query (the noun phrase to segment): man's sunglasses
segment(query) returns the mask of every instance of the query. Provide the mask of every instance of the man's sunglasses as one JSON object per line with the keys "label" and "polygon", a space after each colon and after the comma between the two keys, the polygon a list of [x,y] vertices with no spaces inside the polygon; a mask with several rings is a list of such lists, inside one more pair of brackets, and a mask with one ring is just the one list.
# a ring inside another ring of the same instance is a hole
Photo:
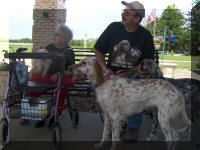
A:
{"label": "man's sunglasses", "polygon": [[134,15],[129,13],[126,9],[122,9],[122,13],[126,16],[136,16]]}

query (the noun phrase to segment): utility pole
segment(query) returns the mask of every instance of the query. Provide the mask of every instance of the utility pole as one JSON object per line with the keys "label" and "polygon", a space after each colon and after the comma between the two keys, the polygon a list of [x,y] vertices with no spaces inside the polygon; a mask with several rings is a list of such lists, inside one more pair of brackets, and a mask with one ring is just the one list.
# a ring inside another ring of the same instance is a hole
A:
{"label": "utility pole", "polygon": [[84,48],[88,47],[87,46],[87,37],[88,33],[86,31],[84,34],[85,39],[84,37]]}

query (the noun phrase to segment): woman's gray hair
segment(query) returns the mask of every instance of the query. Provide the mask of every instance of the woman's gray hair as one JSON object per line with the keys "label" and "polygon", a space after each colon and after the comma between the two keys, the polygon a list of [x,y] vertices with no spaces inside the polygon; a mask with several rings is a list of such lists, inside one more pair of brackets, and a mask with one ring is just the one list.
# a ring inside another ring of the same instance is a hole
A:
{"label": "woman's gray hair", "polygon": [[71,30],[68,26],[64,25],[60,25],[60,27],[59,25],[57,29],[62,32],[65,37],[67,39],[66,43],[67,41],[67,45],[72,39],[73,37],[73,34]]}

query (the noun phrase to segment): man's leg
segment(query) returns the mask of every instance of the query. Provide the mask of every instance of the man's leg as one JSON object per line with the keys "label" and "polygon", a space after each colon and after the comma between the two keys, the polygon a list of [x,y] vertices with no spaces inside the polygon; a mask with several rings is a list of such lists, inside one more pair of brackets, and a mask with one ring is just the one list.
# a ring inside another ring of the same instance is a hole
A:
{"label": "man's leg", "polygon": [[[121,137],[121,140],[125,142],[134,142],[138,139],[139,133],[139,128],[141,127],[142,123],[142,113],[138,113],[136,114],[135,114],[129,117],[128,117],[127,121],[128,119],[128,126],[127,128],[123,133]],[[130,79],[134,79],[137,78],[138,74],[136,73],[132,73],[129,77]]]}
{"label": "man's leg", "polygon": [[142,123],[142,113],[137,113],[139,114],[135,114],[129,117],[128,118],[128,126],[134,128],[140,128]]}
{"label": "man's leg", "polygon": [[137,113],[139,114],[135,114],[129,117],[128,118],[128,124],[126,130],[122,133],[121,140],[124,142],[133,142],[137,141],[139,134],[139,128],[141,127],[142,121],[142,113]]}

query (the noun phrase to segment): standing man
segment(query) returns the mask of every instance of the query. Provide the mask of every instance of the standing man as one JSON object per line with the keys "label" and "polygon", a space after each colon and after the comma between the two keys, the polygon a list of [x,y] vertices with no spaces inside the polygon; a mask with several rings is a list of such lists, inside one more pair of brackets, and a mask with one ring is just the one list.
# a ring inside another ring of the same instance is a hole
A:
{"label": "standing man", "polygon": [[[146,73],[139,71],[138,65],[142,59],[154,59],[154,51],[155,49],[153,39],[151,33],[143,27],[139,25],[145,15],[145,10],[143,4],[137,1],[131,2],[129,3],[122,0],[121,4],[125,5],[125,9],[123,10],[121,15],[123,20],[120,22],[114,22],[110,24],[100,36],[96,43],[94,47],[96,56],[98,61],[106,67],[108,71],[120,77],[135,78],[137,73]],[[142,123],[142,112],[128,117],[128,126],[121,136],[121,140],[125,142],[135,142],[139,135],[139,129]],[[129,43],[133,49],[130,50],[129,56],[123,56],[123,59],[114,60],[113,61],[114,56],[122,54],[118,51],[119,43],[123,43],[125,41]],[[141,52],[138,59],[124,59],[125,58],[130,58],[133,53],[135,48]],[[105,54],[109,54],[108,64],[106,64],[105,59]]]}

